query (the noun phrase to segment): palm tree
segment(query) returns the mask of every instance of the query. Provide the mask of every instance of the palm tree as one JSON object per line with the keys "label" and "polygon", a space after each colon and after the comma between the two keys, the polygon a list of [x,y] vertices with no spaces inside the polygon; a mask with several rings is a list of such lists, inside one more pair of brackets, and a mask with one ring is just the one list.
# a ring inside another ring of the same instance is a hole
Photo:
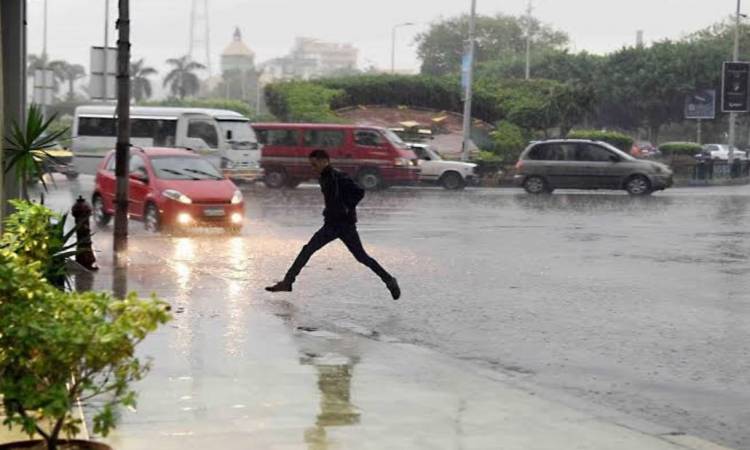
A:
{"label": "palm tree", "polygon": [[4,173],[15,170],[16,176],[21,182],[21,195],[23,199],[29,200],[28,183],[33,178],[40,180],[46,191],[47,187],[43,177],[46,171],[47,163],[56,159],[47,152],[68,130],[62,129],[52,132],[51,125],[57,118],[56,114],[45,120],[41,108],[33,103],[29,108],[25,123],[20,124],[14,121],[9,134],[5,139],[2,149],[6,155]]}
{"label": "palm tree", "polygon": [[59,65],[53,65],[59,61],[50,61],[47,54],[44,53],[40,55],[31,54],[27,57],[28,63],[27,75],[32,78],[35,76],[35,70],[53,70],[53,90],[56,94],[59,89],[59,80],[65,80],[59,70],[60,69]]}
{"label": "palm tree", "polygon": [[60,81],[68,83],[68,94],[67,96],[68,100],[73,100],[75,96],[75,92],[74,85],[77,80],[84,77],[86,74],[84,67],[79,64],[71,64],[63,60],[57,60],[49,63],[49,67],[54,71],[55,75]]}
{"label": "palm tree", "polygon": [[152,88],[151,81],[147,78],[158,73],[153,67],[144,67],[144,60],[143,58],[131,64],[130,71],[132,83],[132,93],[137,103],[144,99],[150,98],[152,94]]}
{"label": "palm tree", "polygon": [[187,96],[197,94],[200,88],[200,82],[198,77],[192,72],[196,70],[205,69],[204,65],[190,60],[190,57],[186,55],[180,58],[170,58],[166,62],[174,67],[165,77],[163,85],[165,86],[170,85],[170,90],[173,96],[178,96],[181,100]]}
{"label": "palm tree", "polygon": [[43,69],[49,64],[48,55],[44,54],[40,56],[33,54],[29,54],[27,59],[28,61],[28,73],[33,75],[34,71],[38,69]]}

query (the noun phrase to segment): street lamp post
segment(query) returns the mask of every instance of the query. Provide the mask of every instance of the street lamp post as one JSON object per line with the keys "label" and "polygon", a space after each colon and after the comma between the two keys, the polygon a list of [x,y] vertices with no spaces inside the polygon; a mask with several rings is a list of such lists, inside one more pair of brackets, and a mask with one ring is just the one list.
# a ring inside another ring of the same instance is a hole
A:
{"label": "street lamp post", "polygon": [[44,0],[43,11],[43,40],[42,63],[42,96],[42,115],[45,119],[47,116],[47,109],[48,89],[52,89],[52,86],[47,85],[48,78],[47,71],[49,69],[47,52],[48,20],[48,4],[47,0]]}
{"label": "street lamp post", "polygon": [[[736,130],[736,112],[730,112],[729,117],[729,129],[728,144],[729,148],[728,155],[728,163],[731,167],[734,157],[734,149]],[[737,62],[739,59],[739,40],[741,9],[741,0],[737,0],[735,23],[734,45],[733,52],[733,62]]]}
{"label": "street lamp post", "polygon": [[395,64],[396,32],[397,28],[408,26],[412,26],[415,24],[411,22],[406,22],[393,26],[391,38],[392,42],[391,51],[391,74],[395,73]]}
{"label": "street lamp post", "polygon": [[110,0],[105,0],[104,34],[103,64],[102,89],[102,101],[106,103],[107,99],[107,86],[109,67],[108,69],[109,43],[109,32]]}
{"label": "street lamp post", "polygon": [[466,71],[465,76],[465,85],[463,121],[462,161],[468,160],[469,154],[469,144],[471,136],[472,89],[473,79],[474,51],[474,40],[476,21],[476,0],[472,0],[471,7],[471,12],[469,20],[469,34],[467,44],[467,58],[466,65],[468,66],[461,69]]}
{"label": "street lamp post", "polygon": [[531,43],[532,13],[533,11],[532,0],[529,0],[527,8],[527,27],[526,32],[525,65],[525,78],[527,81],[530,77],[530,49]]}

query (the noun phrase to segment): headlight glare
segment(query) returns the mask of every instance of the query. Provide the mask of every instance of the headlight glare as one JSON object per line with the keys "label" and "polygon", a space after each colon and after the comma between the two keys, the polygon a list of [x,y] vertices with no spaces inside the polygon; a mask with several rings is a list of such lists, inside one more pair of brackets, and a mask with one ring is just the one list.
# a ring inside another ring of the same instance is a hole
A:
{"label": "headlight glare", "polygon": [[238,204],[242,202],[243,198],[241,191],[237,190],[236,190],[233,195],[231,200],[231,204]]}
{"label": "headlight glare", "polygon": [[192,200],[187,196],[183,194],[178,191],[172,189],[168,189],[162,192],[163,196],[168,198],[179,202],[185,204],[191,204]]}

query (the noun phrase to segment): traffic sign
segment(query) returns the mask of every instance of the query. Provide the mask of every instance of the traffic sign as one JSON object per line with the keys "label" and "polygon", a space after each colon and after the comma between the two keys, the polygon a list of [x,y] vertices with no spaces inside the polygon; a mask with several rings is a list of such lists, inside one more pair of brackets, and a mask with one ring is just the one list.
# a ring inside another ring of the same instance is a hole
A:
{"label": "traffic sign", "polygon": [[715,119],[716,99],[716,90],[700,90],[686,96],[685,101],[685,119]]}
{"label": "traffic sign", "polygon": [[748,94],[750,79],[750,63],[746,62],[724,62],[723,66],[722,85],[722,112],[748,112]]}

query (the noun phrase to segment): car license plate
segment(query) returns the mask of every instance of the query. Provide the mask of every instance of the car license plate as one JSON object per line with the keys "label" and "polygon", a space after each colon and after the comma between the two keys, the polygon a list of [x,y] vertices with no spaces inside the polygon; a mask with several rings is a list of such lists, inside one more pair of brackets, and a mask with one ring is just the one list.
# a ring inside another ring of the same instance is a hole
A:
{"label": "car license plate", "polygon": [[210,217],[215,217],[224,216],[225,212],[223,208],[205,208],[204,211],[204,215]]}

